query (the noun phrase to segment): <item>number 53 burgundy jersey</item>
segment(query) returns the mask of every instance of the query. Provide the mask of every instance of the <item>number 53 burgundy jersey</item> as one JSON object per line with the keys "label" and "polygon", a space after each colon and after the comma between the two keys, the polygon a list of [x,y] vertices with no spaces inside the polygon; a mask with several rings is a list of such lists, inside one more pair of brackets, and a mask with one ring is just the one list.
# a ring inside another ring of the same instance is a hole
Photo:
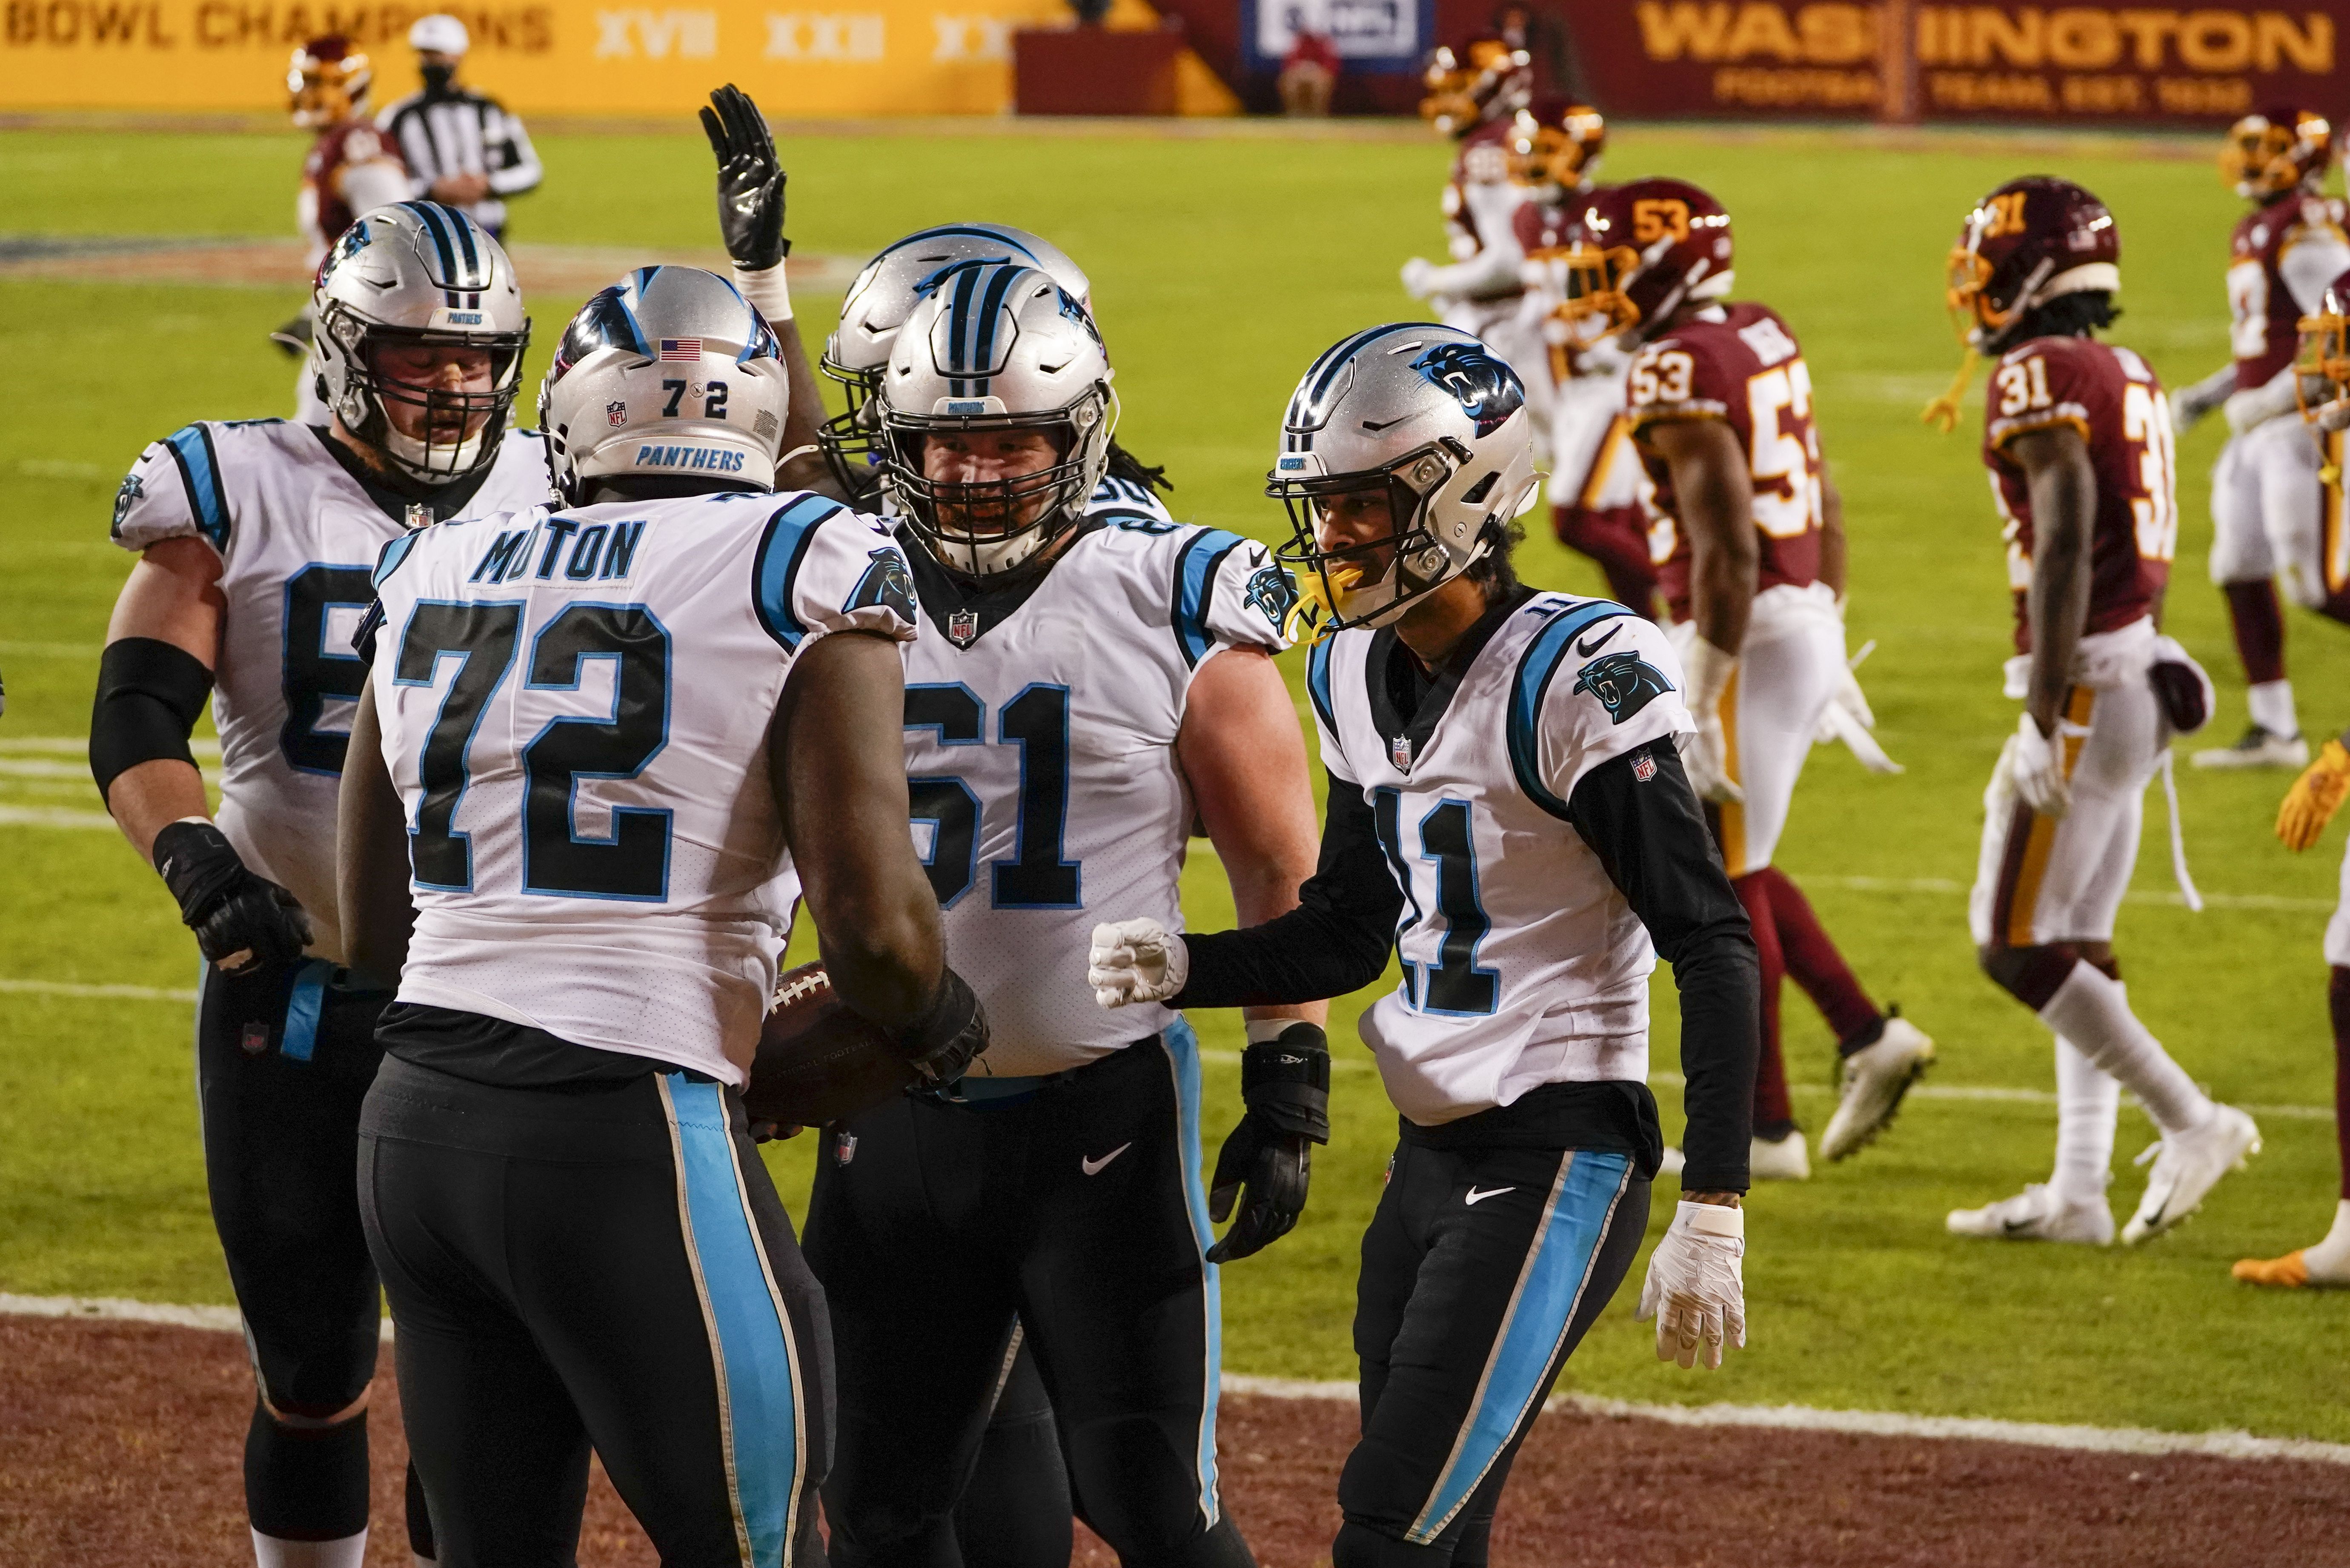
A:
{"label": "number 53 burgundy jersey", "polygon": [[1651,550],[1672,617],[1683,621],[1690,612],[1691,549],[1666,462],[1647,439],[1654,426],[1668,421],[1713,419],[1727,421],[1748,456],[1753,488],[1752,515],[1760,547],[1757,591],[1814,582],[1820,564],[1822,519],[1822,461],[1813,417],[1810,377],[1796,339],[1777,314],[1757,303],[1737,303],[1711,307],[1642,348],[1629,369],[1626,410],[1638,452],[1655,488]]}
{"label": "number 53 burgundy jersey", "polygon": [[2009,450],[2014,440],[2030,432],[2061,427],[2075,429],[2087,445],[2096,481],[2087,634],[2116,630],[2147,615],[2166,585],[2178,530],[2171,418],[2162,389],[2146,362],[2129,349],[2079,337],[2043,337],[2016,346],[1999,358],[1989,382],[1983,455],[2003,529],[2016,618],[2015,647],[2028,653],[2030,633],[2026,600],[2032,576],[2034,526],[2025,470]]}

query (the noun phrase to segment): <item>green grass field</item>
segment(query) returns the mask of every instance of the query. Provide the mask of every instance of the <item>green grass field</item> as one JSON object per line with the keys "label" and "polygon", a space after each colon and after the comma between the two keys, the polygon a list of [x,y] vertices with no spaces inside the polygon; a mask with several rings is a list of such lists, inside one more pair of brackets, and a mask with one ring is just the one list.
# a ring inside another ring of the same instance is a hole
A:
{"label": "green grass field", "polygon": [[[2176,385],[2226,358],[2220,268],[2234,206],[2196,147],[1956,140],[1904,150],[1824,132],[1728,133],[1621,129],[1608,173],[1672,172],[1708,185],[1737,216],[1742,295],[1773,303],[1803,336],[1852,537],[1853,637],[1880,643],[1864,674],[1901,778],[1871,778],[1841,752],[1815,753],[1782,851],[1865,979],[1939,1039],[1938,1086],[2049,1087],[2047,1034],[1975,972],[1963,919],[1986,777],[2013,711],[1997,693],[2008,623],[2001,549],[1971,435],[1935,437],[1917,419],[1956,357],[1939,301],[1941,259],[1965,207],[1999,180],[2038,170],[2080,178],[2109,201],[2125,234],[2125,340]],[[2003,1196],[2047,1171],[2054,1107],[2021,1099],[1916,1099],[1885,1145],[1802,1186],[1764,1188],[1751,1203],[1750,1349],[1711,1377],[1660,1367],[1630,1313],[1638,1273],[1569,1368],[1565,1386],[1632,1399],[1772,1402],[2350,1439],[2339,1380],[2350,1299],[2261,1294],[2230,1282],[2229,1262],[2314,1241],[2332,1214],[2336,1169],[2328,1119],[2269,1114],[2266,1152],[2182,1231],[2138,1252],[1994,1245],[1945,1237],[1944,1210]],[[1119,372],[1126,443],[1175,477],[1177,514],[1269,537],[1284,524],[1260,492],[1286,393],[1313,354],[1354,327],[1415,311],[1394,281],[1405,255],[1441,253],[1434,200],[1447,155],[1433,140],[1035,134],[989,127],[977,133],[788,136],[793,237],[803,251],[860,255],[921,223],[984,217],[1040,230],[1086,265]],[[291,377],[262,335],[296,308],[299,291],[0,281],[0,355],[17,369],[0,441],[0,807],[97,809],[76,756],[26,748],[26,739],[82,736],[107,611],[129,563],[105,539],[112,489],[141,444],[190,420],[283,413]],[[0,1290],[223,1302],[228,1294],[201,1186],[184,1003],[0,992]],[[2236,898],[2197,917],[2171,903],[2158,795],[2120,941],[2141,1013],[2214,1093],[2254,1106],[2323,1107],[2332,1092],[2319,935],[2333,897],[2341,832],[2296,858],[2268,833],[2285,778],[2180,774],[2188,842],[2204,890]],[[18,234],[284,234],[300,143],[288,136],[21,131],[0,135],[0,180]],[[1336,1007],[1337,1138],[1319,1161],[1311,1213],[1292,1238],[1224,1274],[1230,1368],[1256,1374],[1347,1377],[1354,1247],[1377,1195],[1394,1123],[1350,1025],[1361,997]],[[186,988],[195,956],[154,876],[107,832],[0,825],[0,979]],[[547,189],[518,208],[517,238],[587,244],[713,245],[707,155],[697,135],[543,135]],[[2181,560],[2168,622],[2220,680],[2222,731],[2242,723],[2241,682],[2206,572],[2208,472],[2220,434],[2209,427],[2183,443]],[[2296,615],[2290,647],[2307,724],[2322,732],[2349,720],[2350,648],[2327,624]],[[1825,1122],[1832,1044],[1791,986],[1788,1048],[1813,1130]],[[1237,1108],[1234,1023],[1198,1019],[1211,1054],[1210,1126],[1218,1135]],[[1541,537],[1523,553],[1529,580],[1596,592],[1596,576]],[[1195,925],[1231,919],[1211,857],[1199,857],[1186,888]],[[575,299],[537,296],[534,379]],[[1659,1074],[1678,1068],[1669,977],[1659,976]],[[806,1142],[775,1155],[787,1193],[805,1191]],[[2141,1179],[2123,1164],[2114,1199],[2126,1216]],[[2126,1110],[2123,1159],[2151,1133]],[[798,302],[816,337],[836,301]]]}

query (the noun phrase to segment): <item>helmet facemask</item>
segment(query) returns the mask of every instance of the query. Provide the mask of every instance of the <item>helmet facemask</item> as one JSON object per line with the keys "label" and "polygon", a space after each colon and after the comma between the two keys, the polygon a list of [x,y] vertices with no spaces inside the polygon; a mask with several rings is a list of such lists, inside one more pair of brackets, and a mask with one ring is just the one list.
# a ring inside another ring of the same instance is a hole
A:
{"label": "helmet facemask", "polygon": [[2290,120],[2256,114],[2239,120],[2230,130],[2218,161],[2222,178],[2240,198],[2261,203],[2293,192],[2313,178],[2310,165],[2313,160],[2322,174],[2331,126],[2321,116],[2296,113]]}
{"label": "helmet facemask", "polygon": [[881,492],[883,437],[879,397],[885,367],[855,371],[842,367],[827,353],[819,360],[819,370],[841,388],[847,396],[844,411],[823,420],[818,430],[818,441],[832,473],[852,498],[863,503],[877,499]]}
{"label": "helmet facemask", "polygon": [[[1492,546],[1482,534],[1473,550],[1458,558],[1445,548],[1430,524],[1430,502],[1461,470],[1469,454],[1451,452],[1440,440],[1405,454],[1381,470],[1284,479],[1276,472],[1266,491],[1285,504],[1294,537],[1275,551],[1276,558],[1296,579],[1302,595],[1326,607],[1324,630],[1388,625],[1413,603],[1459,576]],[[1320,534],[1338,498],[1371,491],[1384,493],[1391,523],[1389,532],[1371,540],[1325,547]]]}
{"label": "helmet facemask", "polygon": [[2299,318],[2299,338],[2294,367],[2296,398],[2304,419],[2314,421],[2320,407],[2350,395],[2350,314],[2345,314],[2345,302],[2330,290],[2325,294],[2320,311]]}
{"label": "helmet facemask", "polygon": [[[941,566],[968,580],[1000,581],[1049,559],[1052,545],[1078,524],[1105,466],[1118,407],[1107,386],[1097,383],[1063,409],[1048,412],[1001,411],[1001,400],[992,397],[967,400],[973,404],[998,403],[998,410],[923,415],[888,410],[877,400],[868,405],[882,428],[868,441],[881,453],[888,486],[913,532]],[[927,450],[933,438],[955,435],[985,436],[1014,431],[1041,431],[1052,444],[1054,460],[1033,472],[1000,479],[967,481],[934,479],[927,472]]]}
{"label": "helmet facemask", "polygon": [[[520,389],[520,369],[529,332],[494,333],[405,328],[368,322],[341,301],[329,301],[317,329],[345,359],[343,398],[333,410],[354,436],[378,449],[410,479],[436,486],[471,476],[494,457]],[[418,385],[383,375],[376,358],[386,348],[473,349],[488,356],[488,386],[483,389]],[[421,412],[421,437],[402,431],[390,413],[392,406]]]}
{"label": "helmet facemask", "polygon": [[1565,327],[1565,343],[1574,349],[1583,351],[1638,327],[1643,315],[1627,292],[1642,264],[1640,254],[1629,246],[1601,247],[1578,237],[1567,246],[1564,259],[1565,301],[1553,314]]}
{"label": "helmet facemask", "polygon": [[371,68],[366,56],[348,48],[340,39],[319,39],[295,50],[288,71],[289,114],[296,128],[319,130],[354,118],[367,99],[371,83]]}

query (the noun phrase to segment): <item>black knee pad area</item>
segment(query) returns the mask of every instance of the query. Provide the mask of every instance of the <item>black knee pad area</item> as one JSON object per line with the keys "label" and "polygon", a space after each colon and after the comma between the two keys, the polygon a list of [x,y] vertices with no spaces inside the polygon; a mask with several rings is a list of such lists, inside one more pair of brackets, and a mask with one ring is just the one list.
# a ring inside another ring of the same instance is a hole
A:
{"label": "black knee pad area", "polygon": [[256,1402],[246,1441],[244,1469],[248,1513],[255,1531],[281,1540],[324,1541],[345,1539],[367,1528],[369,1504],[369,1442],[365,1413],[329,1428],[296,1428],[278,1423]]}

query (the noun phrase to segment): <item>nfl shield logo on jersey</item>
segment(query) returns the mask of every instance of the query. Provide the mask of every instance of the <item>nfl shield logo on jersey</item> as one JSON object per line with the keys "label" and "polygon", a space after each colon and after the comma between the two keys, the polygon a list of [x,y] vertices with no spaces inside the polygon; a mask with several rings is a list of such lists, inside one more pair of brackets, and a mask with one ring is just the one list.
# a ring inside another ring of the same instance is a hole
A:
{"label": "nfl shield logo on jersey", "polygon": [[1409,735],[1399,735],[1390,739],[1390,757],[1394,766],[1399,772],[1408,774],[1412,764],[1414,746]]}
{"label": "nfl shield logo on jersey", "polygon": [[979,632],[979,621],[975,611],[968,609],[958,609],[950,614],[947,629],[949,639],[959,648],[967,649],[975,641]]}

